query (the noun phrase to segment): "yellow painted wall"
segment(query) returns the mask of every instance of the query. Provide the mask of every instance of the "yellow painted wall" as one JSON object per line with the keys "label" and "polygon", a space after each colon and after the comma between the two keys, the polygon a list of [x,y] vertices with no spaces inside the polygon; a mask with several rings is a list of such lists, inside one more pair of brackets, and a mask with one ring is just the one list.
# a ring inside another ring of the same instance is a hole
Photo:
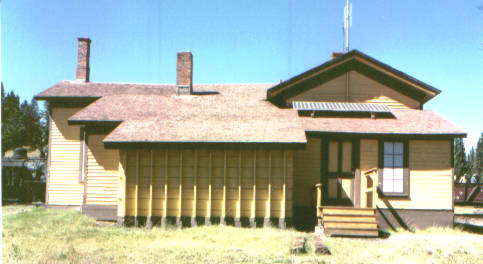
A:
{"label": "yellow painted wall", "polygon": [[80,126],[69,126],[66,120],[80,110],[80,108],[67,108],[53,107],[52,109],[49,128],[50,132],[50,161],[48,183],[48,199],[47,203],[54,205],[81,205],[84,191],[83,184],[79,183],[80,167],[80,151],[81,147],[80,136]]}
{"label": "yellow painted wall", "polygon": [[[451,148],[451,140],[409,140],[409,162],[410,176],[409,199],[397,199],[385,198],[386,202],[396,209],[452,209],[452,203]],[[378,158],[378,141],[363,139],[360,146],[361,152],[361,170],[362,174],[370,168],[377,168]],[[382,199],[378,199],[377,206],[381,208],[388,208]]]}
{"label": "yellow painted wall", "polygon": [[[239,200],[239,185],[241,188],[240,217],[247,217],[251,216],[251,206],[253,194],[253,184],[256,183],[256,217],[282,217],[283,199],[283,185],[285,181],[285,217],[292,217],[292,192],[293,156],[292,151],[273,150],[179,150],[153,150],[152,157],[152,177],[153,191],[151,200],[149,193],[149,186],[151,182],[151,150],[128,150],[127,154],[126,175],[126,215],[134,215],[145,216],[149,214],[149,204],[152,203],[152,216],[163,216],[165,197],[167,206],[167,216],[193,216],[193,206],[196,206],[196,216],[204,217],[208,215],[218,217],[222,216],[235,217]],[[196,200],[194,200],[194,188],[196,184]],[[164,196],[165,188],[167,182],[167,197]],[[209,188],[211,184],[211,203]],[[209,213],[208,206],[212,206]]]}
{"label": "yellow painted wall", "polygon": [[410,201],[393,202],[394,207],[418,209],[452,209],[452,184],[451,153],[451,146],[450,140],[439,141],[427,140],[410,140],[409,145],[410,190]]}
{"label": "yellow painted wall", "polygon": [[118,173],[118,166],[120,161],[119,150],[113,149],[105,149],[102,141],[106,135],[90,134],[92,135],[88,135],[87,154],[87,175],[86,182],[87,186],[86,191],[86,204],[92,204],[115,205],[118,203],[120,181]]}
{"label": "yellow painted wall", "polygon": [[380,104],[384,104],[394,109],[407,109],[409,108],[420,109],[420,103],[417,101],[392,89],[373,80],[355,71],[351,71],[349,74],[349,101],[347,98],[346,79],[346,75],[344,74],[332,80],[320,85],[289,99],[288,102],[301,100],[302,101],[319,101],[342,102],[375,103]]}
{"label": "yellow painted wall", "polygon": [[320,174],[321,152],[320,147],[321,143],[319,138],[307,138],[307,145],[305,150],[298,150],[294,152],[294,206],[315,206],[316,199],[314,185],[320,182]]}

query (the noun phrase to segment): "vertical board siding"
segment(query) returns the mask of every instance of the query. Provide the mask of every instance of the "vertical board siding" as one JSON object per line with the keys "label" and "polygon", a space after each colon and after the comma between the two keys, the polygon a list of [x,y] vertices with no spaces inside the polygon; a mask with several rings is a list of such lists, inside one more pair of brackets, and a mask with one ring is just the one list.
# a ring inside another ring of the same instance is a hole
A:
{"label": "vertical board siding", "polygon": [[[240,197],[240,217],[251,217],[251,204],[253,200],[253,184],[255,178],[256,188],[256,217],[266,217],[268,208],[271,217],[292,217],[292,193],[293,151],[274,150],[270,151],[262,150],[197,150],[197,166],[195,171],[195,150],[168,150],[167,170],[165,166],[165,150],[155,150],[152,155],[153,159],[153,206],[152,215],[162,217],[164,196],[165,172],[168,171],[168,177],[167,216],[177,216],[181,204],[181,217],[193,217],[193,209],[195,174],[197,171],[196,184],[197,188],[196,197],[196,216],[203,217],[208,216],[208,206],[210,195],[209,186],[211,182],[211,216],[220,217],[224,215],[228,217],[237,217],[237,204]],[[138,204],[138,216],[147,216],[149,207],[150,152],[140,150],[139,184],[138,200],[136,204],[135,186],[136,182],[136,151],[131,149],[127,153],[126,176],[126,215],[132,215],[136,214],[135,205]],[[179,199],[179,189],[180,179],[182,184],[181,203]],[[271,195],[268,194],[268,188],[269,178],[271,183]],[[285,183],[285,200],[283,203],[283,187]],[[271,157],[271,169],[269,170],[269,157]],[[283,204],[286,212],[282,213]],[[210,167],[210,153],[212,158]],[[256,178],[252,177],[256,171]],[[225,195],[222,194],[225,186]],[[270,201],[270,207],[266,206]]]}
{"label": "vertical board siding", "polygon": [[421,106],[419,102],[371,79],[355,71],[351,71],[349,75],[350,90],[349,99],[347,98],[346,83],[346,75],[344,74],[334,79],[289,99],[288,102],[296,101],[300,100],[305,101],[317,101],[350,102],[369,103],[384,104],[393,109],[406,109],[411,108],[416,109],[420,109]]}
{"label": "vertical board siding", "polygon": [[209,165],[210,161],[210,152],[206,150],[198,150],[198,166],[197,189],[197,206],[196,215],[199,216],[207,217],[207,204],[209,201],[209,189],[210,179],[209,175],[210,171]]}
{"label": "vertical board siding", "polygon": [[226,188],[226,215],[235,217],[236,213],[236,209],[238,198],[238,167],[239,151],[231,150],[226,151],[227,155]]}
{"label": "vertical board siding", "polygon": [[162,216],[164,208],[165,188],[166,179],[165,168],[165,151],[153,150],[153,211],[152,215]]}
{"label": "vertical board siding", "polygon": [[48,204],[67,205],[81,205],[83,201],[83,197],[84,189],[83,184],[79,183],[80,167],[80,153],[81,149],[80,132],[80,126],[69,126],[66,120],[80,110],[80,108],[67,108],[53,107],[50,119],[50,162],[48,184]]}
{"label": "vertical board siding", "polygon": [[147,215],[149,207],[149,196],[150,174],[150,152],[146,150],[139,150],[138,177],[138,215]]}
{"label": "vertical board siding", "polygon": [[[320,182],[321,149],[320,150],[321,143],[320,138],[307,138],[307,145],[305,150],[299,150],[294,152],[293,163],[294,190],[293,194],[294,196],[293,200],[294,206],[311,206],[315,205],[315,200],[313,188],[316,183]],[[287,195],[291,193],[287,191]]]}
{"label": "vertical board siding", "polygon": [[87,154],[87,162],[86,195],[86,204],[93,204],[116,205],[118,201],[119,193],[120,181],[118,172],[120,159],[119,150],[105,149],[102,141],[106,135],[88,135]]}

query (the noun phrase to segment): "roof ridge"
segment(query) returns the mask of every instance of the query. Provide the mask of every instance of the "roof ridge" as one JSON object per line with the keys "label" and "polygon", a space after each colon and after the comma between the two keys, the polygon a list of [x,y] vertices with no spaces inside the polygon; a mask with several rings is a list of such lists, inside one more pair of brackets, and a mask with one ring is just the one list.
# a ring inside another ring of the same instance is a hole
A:
{"label": "roof ridge", "polygon": [[[172,86],[176,86],[176,84],[174,83],[151,83],[129,82],[95,82],[89,81],[91,82],[86,82],[74,80],[62,80],[61,82],[65,83],[78,84],[87,84],[85,85],[92,84],[115,84],[136,85],[151,85],[156,86],[161,85]],[[194,86],[203,85],[221,86],[224,85],[274,85],[278,83],[274,82],[249,82],[245,83],[239,82],[241,83],[232,82],[234,83],[199,83],[193,84]]]}
{"label": "roof ridge", "polygon": [[169,85],[174,86],[177,84],[161,83],[145,83],[127,82],[86,82],[81,82],[74,80],[64,80],[60,82],[63,82],[75,84],[87,84],[85,85],[92,84],[116,84],[135,85],[150,85],[154,86],[165,85]]}

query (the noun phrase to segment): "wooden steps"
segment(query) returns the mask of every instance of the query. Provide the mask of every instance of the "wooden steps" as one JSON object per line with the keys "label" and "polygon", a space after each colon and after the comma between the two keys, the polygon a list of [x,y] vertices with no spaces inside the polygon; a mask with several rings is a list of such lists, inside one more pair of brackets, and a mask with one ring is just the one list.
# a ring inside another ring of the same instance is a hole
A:
{"label": "wooden steps", "polygon": [[336,207],[330,206],[322,206],[318,208],[319,214],[318,224],[323,227],[325,234],[331,236],[343,236],[366,237],[378,237],[379,233],[376,217],[375,209],[369,208]]}
{"label": "wooden steps", "polygon": [[324,233],[327,235],[332,236],[342,236],[361,237],[378,237],[379,233],[378,229],[343,229],[339,228],[337,229],[327,228],[329,229],[324,229]]}

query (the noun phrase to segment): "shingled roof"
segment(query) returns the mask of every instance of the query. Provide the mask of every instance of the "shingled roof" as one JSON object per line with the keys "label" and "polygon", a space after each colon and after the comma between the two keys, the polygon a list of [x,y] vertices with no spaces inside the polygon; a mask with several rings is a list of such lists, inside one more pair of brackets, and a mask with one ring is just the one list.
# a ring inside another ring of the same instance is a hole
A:
{"label": "shingled roof", "polygon": [[377,118],[373,119],[369,118],[341,117],[319,117],[315,118],[309,117],[299,117],[305,132],[321,132],[340,133],[359,134],[414,135],[455,135],[464,136],[465,132],[435,112],[426,110],[391,110],[395,118]]}
{"label": "shingled roof", "polygon": [[180,142],[205,143],[209,142],[230,143],[297,144],[302,147],[306,142],[305,134],[298,120],[296,110],[290,109],[280,109],[264,99],[266,90],[274,84],[208,84],[194,85],[195,94],[187,96],[177,96],[175,85],[166,85],[99,83],[84,83],[64,81],[37,95],[37,99],[86,98],[99,98],[69,118],[69,124],[89,124],[103,122],[122,122],[105,139],[105,144],[121,143],[158,142],[156,143]]}
{"label": "shingled roof", "polygon": [[280,109],[269,102],[260,98],[265,92],[267,85],[207,85],[198,87],[199,92],[203,87],[205,92],[215,87],[220,94],[180,96],[174,94],[158,95],[109,95],[101,98],[69,118],[69,123],[78,124],[93,122],[124,121],[107,136],[104,141],[109,143],[118,142],[128,143],[143,142],[188,142],[259,143],[296,143],[305,144],[306,140],[304,131],[298,121],[296,109]]}
{"label": "shingled roof", "polygon": [[265,99],[267,89],[274,84],[208,84],[194,85],[195,94],[186,96],[176,96],[176,86],[167,84],[94,83],[86,82],[64,81],[35,96],[39,99],[50,100],[60,99],[93,98],[95,101],[68,119],[70,124],[89,124],[101,122],[121,122],[104,140],[106,146],[116,147],[122,145],[145,143],[244,143],[305,145],[306,141],[305,132],[373,134],[409,134],[465,136],[464,132],[433,111],[413,110],[393,110],[394,118],[320,117],[308,117],[298,116],[296,109],[281,109]]}

